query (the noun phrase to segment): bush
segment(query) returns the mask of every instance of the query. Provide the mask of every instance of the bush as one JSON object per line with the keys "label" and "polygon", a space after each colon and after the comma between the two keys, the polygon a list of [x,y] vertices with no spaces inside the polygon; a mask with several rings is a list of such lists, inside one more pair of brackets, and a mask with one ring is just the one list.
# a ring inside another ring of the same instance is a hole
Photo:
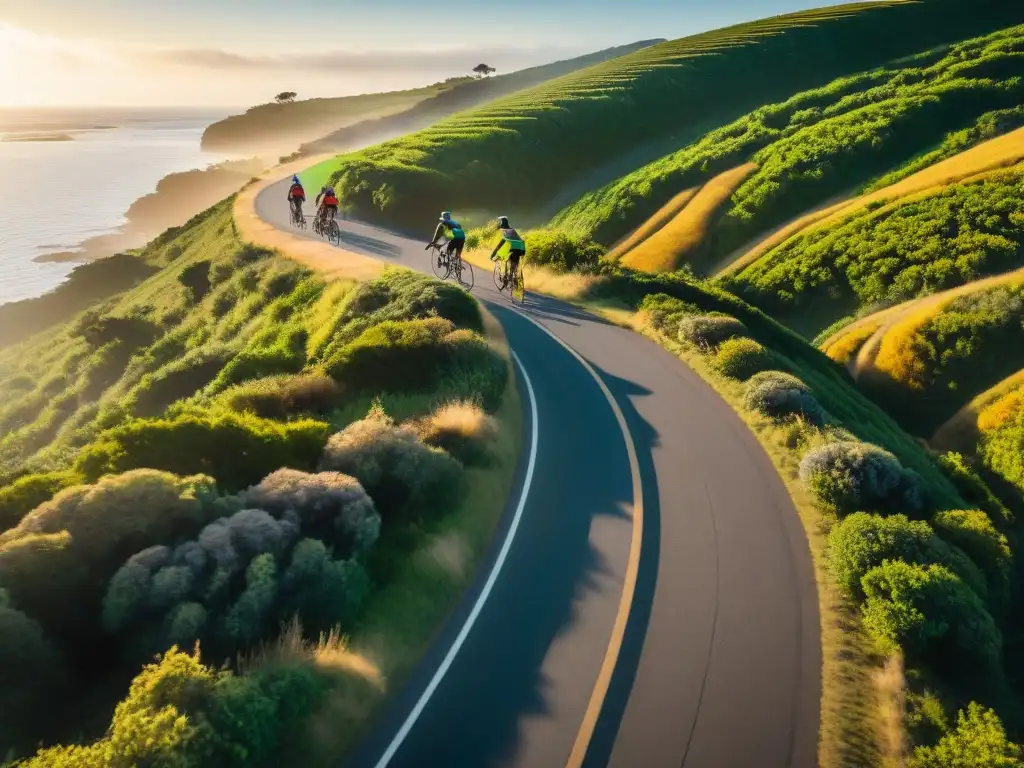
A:
{"label": "bush", "polygon": [[563,272],[594,267],[605,253],[605,249],[587,237],[578,237],[559,230],[547,229],[535,229],[523,235],[527,246],[527,258],[529,262],[549,267],[556,271]]}
{"label": "bush", "polygon": [[721,374],[728,377],[744,381],[756,373],[765,371],[778,363],[772,354],[756,341],[746,338],[733,338],[725,341],[720,345],[713,361],[713,367]]}
{"label": "bush", "polygon": [[354,423],[330,438],[321,461],[321,469],[344,472],[356,478],[373,498],[386,526],[412,521],[430,520],[450,511],[457,504],[463,490],[462,469],[458,462],[444,452],[421,443],[412,429],[396,426],[392,420],[381,414],[371,414],[368,418]]}
{"label": "bush", "polygon": [[132,420],[121,426],[102,433],[96,441],[82,450],[76,462],[76,469],[91,480],[105,474],[121,472],[140,467],[150,467],[182,474],[211,474],[227,491],[236,491],[254,484],[275,470],[284,467],[309,470],[315,466],[328,434],[328,424],[311,420],[296,421],[285,424],[245,414],[195,412],[185,413],[172,419]]}
{"label": "bush", "polygon": [[665,293],[652,293],[643,297],[638,306],[638,310],[645,315],[653,328],[670,336],[678,334],[678,325],[687,315],[700,314],[702,310],[698,305],[682,301]]}
{"label": "bush", "polygon": [[795,376],[779,371],[764,371],[754,375],[748,382],[745,392],[744,404],[747,408],[772,418],[782,418],[787,416],[798,415],[810,423],[820,427],[826,422],[827,416],[821,405],[810,393],[807,386]]}
{"label": "bush", "polygon": [[210,275],[211,262],[207,259],[193,263],[182,270],[178,276],[179,283],[184,286],[193,302],[199,302],[210,292],[212,285]]}
{"label": "bush", "polygon": [[16,526],[26,514],[44,502],[49,500],[59,491],[81,480],[74,472],[56,472],[43,474],[34,474],[21,477],[10,485],[0,489],[0,532]]}
{"label": "bush", "polygon": [[711,349],[726,341],[735,337],[742,337],[747,334],[747,330],[743,323],[732,317],[725,315],[684,316],[678,323],[678,336],[680,341],[694,344],[706,349]]}
{"label": "bush", "polygon": [[293,325],[286,325],[275,329],[275,333],[271,337],[252,344],[233,357],[224,367],[210,388],[214,392],[220,391],[230,386],[254,379],[283,374],[295,374],[300,372],[306,364],[306,347],[309,334],[305,328]]}
{"label": "bush", "polygon": [[80,335],[95,349],[114,342],[121,342],[127,347],[133,349],[150,344],[160,333],[160,329],[153,323],[143,318],[134,316],[128,317],[117,317],[112,316],[98,318],[80,331]]}
{"label": "bush", "polygon": [[251,413],[262,418],[284,420],[297,414],[326,415],[339,404],[343,390],[334,380],[324,374],[309,374],[273,376],[233,386],[218,397],[229,409],[241,413]]}
{"label": "bush", "polygon": [[336,472],[326,472],[311,474],[289,469],[281,469],[270,475],[257,485],[239,494],[239,500],[244,506],[262,509],[278,516],[290,516],[298,522],[302,534],[328,542],[338,556],[347,557],[367,551],[373,546],[379,535],[381,522],[372,500],[355,478]]}
{"label": "bush", "polygon": [[949,570],[941,565],[914,565],[898,561],[888,561],[866,573],[861,582],[866,599],[863,609],[864,624],[882,652],[888,653],[900,648],[940,664],[954,660],[971,659],[983,666],[997,665],[1001,655],[1002,637],[992,618],[985,609],[977,595]]}
{"label": "bush", "polygon": [[416,421],[412,426],[424,444],[444,450],[467,465],[486,463],[491,454],[499,429],[497,421],[473,402],[459,401],[443,405],[426,418]]}
{"label": "bush", "polygon": [[828,560],[830,569],[839,587],[855,599],[862,599],[861,579],[871,570],[889,560],[898,560],[911,564],[925,565],[936,564],[944,565],[956,574],[982,597],[988,593],[984,577],[973,562],[962,552],[937,537],[929,525],[922,521],[910,521],[904,514],[885,517],[859,512],[848,516],[832,529],[828,539]]}
{"label": "bush", "polygon": [[39,625],[23,613],[12,607],[6,593],[0,588],[0,716],[0,755],[9,749],[26,746],[32,742],[25,734],[38,732],[39,723],[51,716],[55,701],[60,701],[60,688],[67,678],[61,657],[48,641]]}
{"label": "bush", "polygon": [[128,697],[117,705],[111,724],[102,739],[86,746],[54,747],[42,751],[21,765],[25,768],[61,768],[76,766],[146,765],[153,766],[222,766],[233,768],[267,768],[288,763],[283,749],[298,736],[306,718],[316,709],[329,688],[330,680],[317,674],[310,664],[292,662],[268,665],[243,676],[203,665],[198,655],[188,655],[172,647],[152,664],[148,664],[132,682]]}
{"label": "bush", "polygon": [[911,470],[906,470],[892,454],[874,445],[853,441],[844,441],[824,445],[808,452],[800,462],[799,478],[820,504],[842,515],[861,510],[897,511],[901,510],[917,512],[923,508],[922,488],[919,476]]}
{"label": "bush", "polygon": [[966,711],[958,711],[956,727],[941,738],[936,746],[916,746],[909,763],[910,768],[1015,768],[1021,765],[1021,749],[1009,740],[1001,722],[993,710],[984,708],[972,701]]}
{"label": "bush", "polygon": [[1012,554],[1006,537],[998,532],[986,514],[979,510],[950,510],[936,513],[933,522],[939,535],[966,553],[980,568],[986,577],[992,604],[1000,609],[1005,609],[1009,601],[1012,572]]}
{"label": "bush", "polygon": [[210,347],[204,346],[165,366],[154,373],[144,376],[134,394],[135,402],[133,412],[140,416],[155,416],[160,414],[170,405],[176,401],[192,396],[215,379],[234,354],[225,348],[216,346]]}
{"label": "bush", "polygon": [[211,478],[201,476],[180,478],[163,472],[147,469],[104,478],[96,485],[69,487],[25,517],[17,527],[0,536],[0,584],[8,591],[15,606],[42,623],[56,637],[67,640],[95,626],[99,610],[98,603],[108,580],[129,555],[143,548],[195,535],[209,519],[214,506],[206,503],[215,490]]}
{"label": "bush", "polygon": [[509,370],[505,360],[480,336],[462,328],[450,334],[445,341],[450,345],[451,358],[442,376],[440,387],[443,394],[454,400],[471,400],[479,402],[485,411],[492,413],[499,408],[509,380]]}
{"label": "bush", "polygon": [[976,505],[990,516],[1000,526],[1011,526],[1014,522],[1014,516],[994,494],[962,454],[954,452],[948,452],[938,457],[936,461],[944,473],[952,482],[965,501]]}

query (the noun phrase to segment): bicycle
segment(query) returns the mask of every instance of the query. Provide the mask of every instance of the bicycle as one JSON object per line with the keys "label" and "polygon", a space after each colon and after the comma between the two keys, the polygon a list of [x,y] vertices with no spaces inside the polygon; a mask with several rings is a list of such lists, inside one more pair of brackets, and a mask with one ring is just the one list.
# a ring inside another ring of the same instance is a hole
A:
{"label": "bicycle", "polygon": [[341,239],[341,231],[333,214],[329,217],[329,221],[324,220],[328,218],[326,213],[318,213],[314,221],[313,229],[316,234],[322,237],[327,237],[328,241],[335,245],[340,245]]}
{"label": "bicycle", "polygon": [[460,257],[452,258],[447,249],[447,244],[432,243],[426,246],[425,250],[433,250],[431,257],[431,265],[434,273],[440,280],[445,280],[452,276],[466,291],[472,291],[475,284],[475,275],[471,264],[465,261]]}
{"label": "bicycle", "polygon": [[292,205],[291,208],[291,225],[302,229],[306,229],[307,223],[304,213],[301,207]]}
{"label": "bicycle", "polygon": [[525,283],[523,272],[522,258],[520,263],[513,273],[509,274],[510,261],[495,260],[493,275],[494,283],[500,293],[508,289],[513,303],[525,304]]}

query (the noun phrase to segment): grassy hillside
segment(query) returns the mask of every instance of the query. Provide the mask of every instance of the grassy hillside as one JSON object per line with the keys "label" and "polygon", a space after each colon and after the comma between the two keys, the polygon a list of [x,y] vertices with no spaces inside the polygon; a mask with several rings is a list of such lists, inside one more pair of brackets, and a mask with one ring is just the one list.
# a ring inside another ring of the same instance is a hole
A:
{"label": "grassy hillside", "polygon": [[[498,331],[463,290],[407,271],[390,271],[368,283],[330,282],[237,238],[230,199],[150,243],[137,260],[151,271],[136,286],[0,353],[0,755],[17,757],[62,741],[86,745],[45,749],[27,763],[38,768],[61,765],[233,765],[333,765],[383,701],[382,694],[408,674],[471,577],[504,505],[518,453],[520,413]],[[370,660],[358,652],[369,636],[389,649]],[[431,553],[440,548],[460,553],[461,568]],[[178,651],[201,642],[202,657]]]}
{"label": "grassy hillside", "polygon": [[334,98],[307,99],[287,104],[264,104],[252,108],[242,115],[232,116],[210,126],[204,133],[202,144],[206,149],[257,154],[277,154],[291,152],[300,147],[309,154],[360,146],[416,130],[460,110],[470,108],[516,91],[607,60],[660,41],[651,40],[606,49],[582,56],[486,78],[456,77],[428,87],[402,91]]}
{"label": "grassy hillside", "polygon": [[[679,190],[707,182],[715,175],[750,162],[757,167],[730,195],[728,202],[709,223],[699,247],[686,255],[685,262],[704,272],[749,240],[829,198],[862,185],[940,143],[947,132],[980,122],[984,128],[973,131],[972,136],[1014,127],[1021,113],[1017,105],[1024,96],[1024,60],[1017,51],[1024,29],[1017,27],[834,81],[826,85],[759,108],[695,142],[581,198],[554,217],[553,226],[608,244],[623,235]],[[946,138],[948,146],[969,142],[969,138]],[[929,153],[936,160],[948,150]]]}
{"label": "grassy hillside", "polygon": [[[394,224],[432,215],[425,201],[448,200],[449,208],[504,210],[509,213],[537,211],[576,177],[605,162],[644,145],[661,144],[671,137],[684,146],[709,128],[729,122],[759,105],[864,69],[939,44],[962,38],[965,32],[985,32],[1021,19],[1021,10],[1000,2],[964,3],[957,0],[929,0],[921,4],[864,3],[771,19],[661,44],[551,82],[439,123],[430,129],[341,159],[336,177],[347,202],[360,215]],[[682,189],[680,184],[651,202],[648,215]],[[617,233],[599,236],[612,243]],[[633,225],[638,226],[647,215],[638,215]]]}

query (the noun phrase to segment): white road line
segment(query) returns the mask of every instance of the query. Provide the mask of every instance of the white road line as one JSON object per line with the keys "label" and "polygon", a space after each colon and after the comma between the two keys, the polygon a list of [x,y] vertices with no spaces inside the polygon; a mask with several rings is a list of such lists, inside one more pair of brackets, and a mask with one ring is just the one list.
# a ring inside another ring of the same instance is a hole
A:
{"label": "white road line", "polygon": [[376,768],[386,768],[412,729],[447,672],[465,641],[491,592],[506,559],[522,517],[534,473],[538,442],[538,418],[536,398],[530,379],[525,368],[515,352],[510,351],[521,372],[527,388],[531,409],[531,445],[526,473],[515,514],[496,561],[482,590],[471,612],[447,654],[424,691],[383,755],[376,764]]}

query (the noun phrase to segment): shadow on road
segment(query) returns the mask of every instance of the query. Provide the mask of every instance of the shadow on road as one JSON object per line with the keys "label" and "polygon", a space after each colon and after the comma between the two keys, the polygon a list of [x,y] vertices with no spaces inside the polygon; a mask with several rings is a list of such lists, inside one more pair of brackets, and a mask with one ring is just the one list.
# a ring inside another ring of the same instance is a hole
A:
{"label": "shadow on road", "polygon": [[392,244],[376,238],[364,235],[342,228],[340,235],[341,243],[350,247],[361,249],[371,255],[392,258],[399,258],[402,252],[400,248]]}

